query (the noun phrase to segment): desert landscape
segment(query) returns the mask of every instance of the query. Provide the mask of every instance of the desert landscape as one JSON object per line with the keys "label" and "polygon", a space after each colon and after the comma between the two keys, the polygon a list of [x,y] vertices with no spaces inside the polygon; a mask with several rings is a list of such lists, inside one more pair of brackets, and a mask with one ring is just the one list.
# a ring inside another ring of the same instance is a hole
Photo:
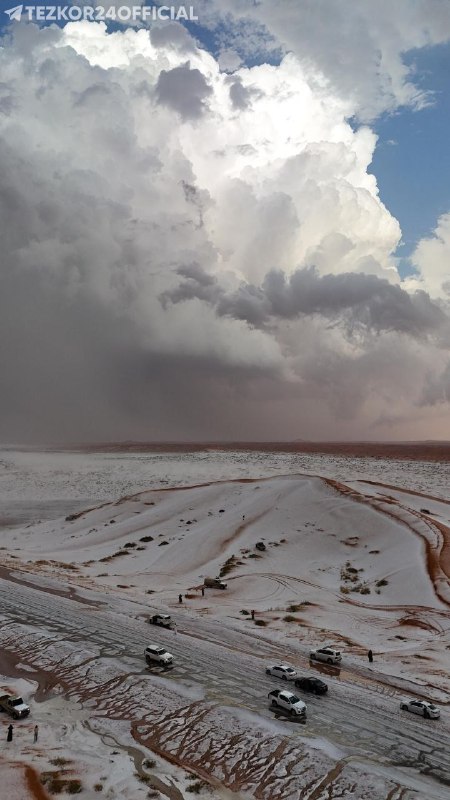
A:
{"label": "desert landscape", "polygon": [[[20,800],[77,794],[82,798],[166,798],[181,800],[191,797],[325,800],[344,797],[389,800],[448,797],[450,783],[448,685],[450,638],[450,503],[443,487],[448,484],[448,462],[402,461],[310,454],[311,474],[294,470],[296,455],[267,451],[242,453],[209,449],[189,452],[159,451],[90,453],[2,450],[0,487],[7,519],[1,530],[1,692],[21,695],[31,708],[30,716],[14,723],[14,741],[6,743],[7,714],[2,714],[2,775],[9,797]],[[287,663],[303,675],[320,677],[329,687],[325,697],[296,692],[307,705],[306,719],[296,720],[268,704],[268,691],[286,686],[265,671],[270,665]],[[424,719],[399,709],[403,698],[425,699],[441,708],[441,719]],[[144,649],[155,642],[174,655],[172,669],[145,664]],[[326,646],[343,653],[338,667],[308,659],[312,649]],[[168,629],[147,624],[154,613],[170,614],[173,625]],[[227,589],[203,587],[207,576],[220,576]],[[403,468],[403,485],[390,483]],[[34,724],[39,723],[39,740],[33,743]]]}

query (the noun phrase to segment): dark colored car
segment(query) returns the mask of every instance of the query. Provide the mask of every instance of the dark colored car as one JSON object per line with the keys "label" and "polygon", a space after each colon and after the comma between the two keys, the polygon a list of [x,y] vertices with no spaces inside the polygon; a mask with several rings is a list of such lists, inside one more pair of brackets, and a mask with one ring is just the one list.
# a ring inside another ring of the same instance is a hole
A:
{"label": "dark colored car", "polygon": [[305,691],[311,692],[317,695],[325,694],[328,690],[327,684],[323,681],[317,678],[313,677],[300,677],[295,680],[295,686]]}

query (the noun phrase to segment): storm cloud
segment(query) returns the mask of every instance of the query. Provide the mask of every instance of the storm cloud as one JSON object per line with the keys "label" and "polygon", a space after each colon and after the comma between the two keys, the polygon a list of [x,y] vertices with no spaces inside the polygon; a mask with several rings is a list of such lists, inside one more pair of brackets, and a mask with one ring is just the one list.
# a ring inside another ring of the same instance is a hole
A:
{"label": "storm cloud", "polygon": [[[399,435],[408,435],[408,418],[431,425],[447,392],[448,297],[445,266],[449,249],[448,221],[444,214],[433,237],[419,244],[415,256],[416,273],[401,281],[393,254],[401,238],[399,224],[380,200],[375,177],[368,172],[377,138],[367,125],[355,129],[347,122],[352,111],[340,92],[325,84],[291,52],[280,63],[238,68],[233,76],[221,70],[218,62],[179,27],[149,33],[145,29],[109,32],[100,24],[75,22],[62,29],[20,25],[5,36],[0,54],[0,233],[2,239],[0,309],[0,435],[3,441],[66,441],[137,438],[273,438],[362,435],[377,420],[394,416],[406,421]],[[230,97],[230,84],[240,88]]]}

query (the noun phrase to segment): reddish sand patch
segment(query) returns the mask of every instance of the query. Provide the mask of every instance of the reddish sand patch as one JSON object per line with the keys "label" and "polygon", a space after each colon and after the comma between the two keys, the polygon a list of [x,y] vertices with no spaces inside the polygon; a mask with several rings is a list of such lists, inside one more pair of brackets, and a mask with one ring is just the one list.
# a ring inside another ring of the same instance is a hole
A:
{"label": "reddish sand patch", "polygon": [[25,776],[28,789],[33,800],[50,800],[50,797],[40,782],[39,777],[36,771],[33,767],[26,765],[25,768]]}
{"label": "reddish sand patch", "polygon": [[385,443],[373,442],[292,442],[193,442],[189,443],[155,442],[100,443],[88,445],[73,445],[69,449],[84,452],[128,452],[139,453],[152,452],[156,453],[191,452],[199,452],[211,450],[265,452],[282,452],[341,455],[345,456],[428,461],[450,462],[450,442],[389,442]]}

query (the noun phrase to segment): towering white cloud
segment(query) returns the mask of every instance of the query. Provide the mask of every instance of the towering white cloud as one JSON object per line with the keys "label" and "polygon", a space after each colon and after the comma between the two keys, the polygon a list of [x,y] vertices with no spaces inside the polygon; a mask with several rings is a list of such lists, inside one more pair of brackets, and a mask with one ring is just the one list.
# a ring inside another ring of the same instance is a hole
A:
{"label": "towering white cloud", "polygon": [[[401,236],[398,223],[380,201],[374,176],[367,172],[377,140],[369,127],[352,128],[353,101],[292,52],[278,64],[226,71],[177,24],[150,31],[129,29],[108,34],[103,24],[73,23],[62,29],[17,25],[0,52],[0,231],[3,243],[0,306],[0,368],[5,384],[0,400],[0,435],[4,438],[69,439],[137,437],[268,437],[307,435],[360,435],[386,412],[424,402],[424,384],[439,375],[440,353],[446,341],[446,310],[425,293],[431,283],[402,288],[392,255]],[[414,387],[404,368],[414,364]]]}

